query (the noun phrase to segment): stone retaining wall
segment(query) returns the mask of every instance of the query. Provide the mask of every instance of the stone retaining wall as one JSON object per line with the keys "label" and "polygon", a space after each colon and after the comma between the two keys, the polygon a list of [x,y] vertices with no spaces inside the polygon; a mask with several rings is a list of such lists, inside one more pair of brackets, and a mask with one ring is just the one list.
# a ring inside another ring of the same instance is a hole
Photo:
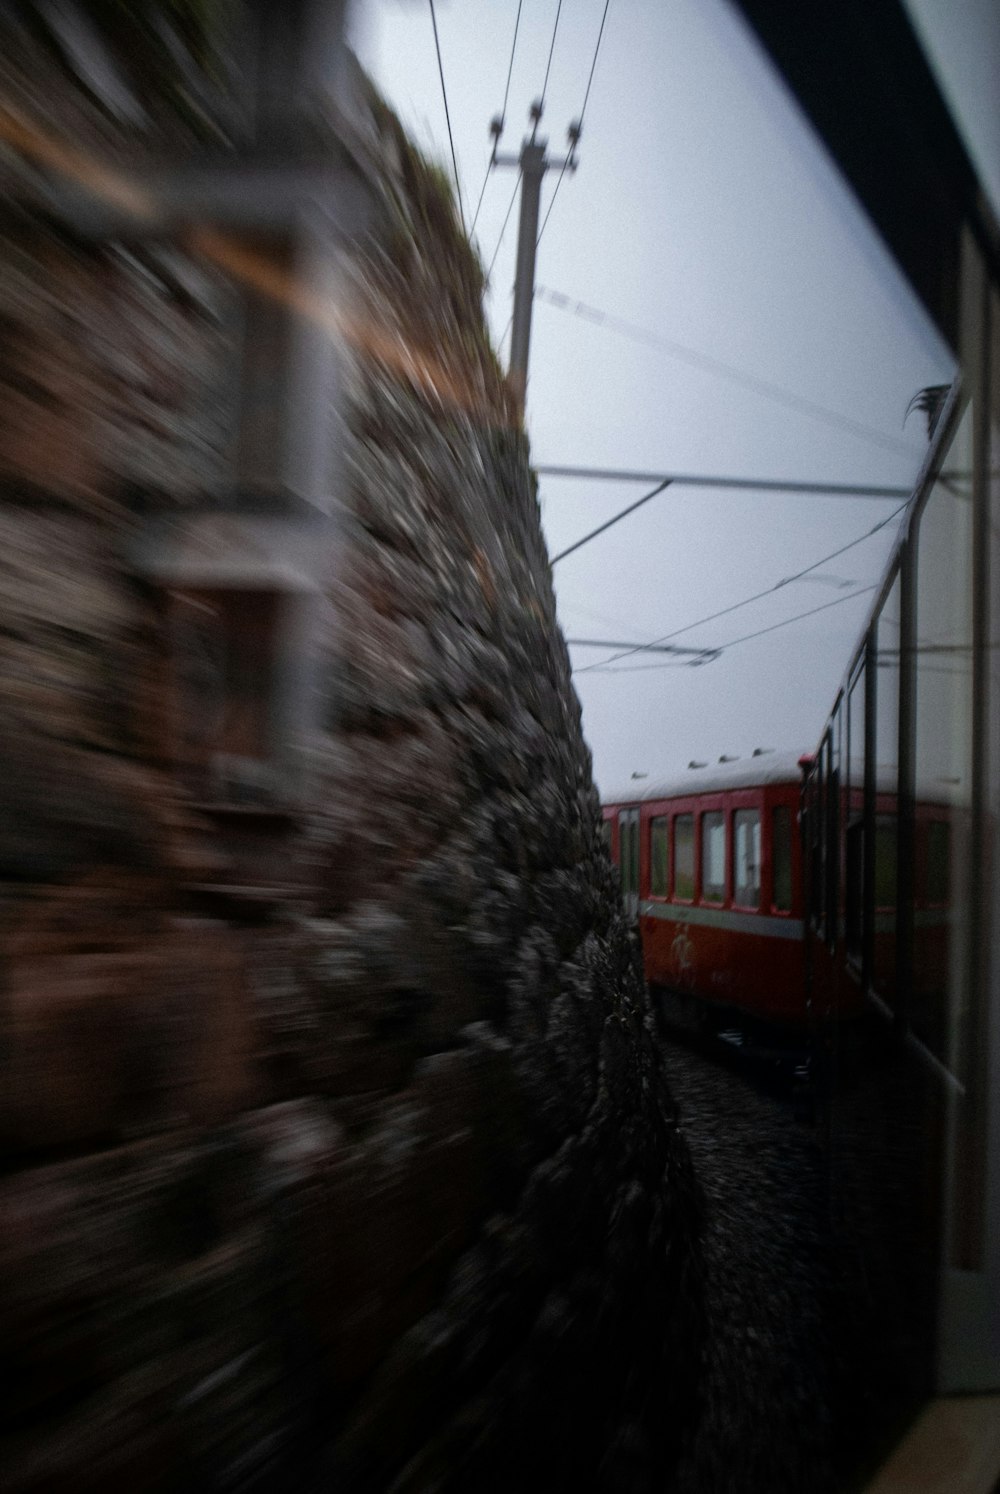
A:
{"label": "stone retaining wall", "polygon": [[[194,296],[110,246],[86,252],[32,217],[6,229],[3,314],[13,348],[0,438],[3,731],[0,832],[3,937],[0,970],[0,1338],[8,1388],[0,1461],[8,1490],[647,1488],[662,1485],[692,1413],[699,1334],[696,1191],[656,1050],[647,999],[599,831],[599,808],[556,613],[526,448],[481,322],[479,275],[438,174],[419,160],[384,107],[369,98],[356,144],[379,191],[379,227],[348,264],[347,432],[336,433],[344,478],[324,598],[314,617],[318,697],[304,805],[259,833],[274,885],[241,899],[232,838],[188,793],[164,743],[172,674],[163,596],[134,569],[135,538],[152,495],[160,512],[196,505],[222,463],[227,284],[209,268],[177,259]],[[7,55],[51,99],[72,82],[19,36]]]}

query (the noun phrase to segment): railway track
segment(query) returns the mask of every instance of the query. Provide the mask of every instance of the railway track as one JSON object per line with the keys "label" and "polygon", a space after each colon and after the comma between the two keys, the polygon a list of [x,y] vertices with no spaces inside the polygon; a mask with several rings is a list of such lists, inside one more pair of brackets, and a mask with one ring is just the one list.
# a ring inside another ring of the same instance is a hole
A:
{"label": "railway track", "polygon": [[757,1090],[789,1104],[796,1119],[811,1122],[813,1115],[813,1081],[810,1047],[803,1035],[776,1030],[734,1011],[715,1012],[690,998],[660,987],[649,988],[660,1035],[665,1046],[679,1046],[744,1078]]}

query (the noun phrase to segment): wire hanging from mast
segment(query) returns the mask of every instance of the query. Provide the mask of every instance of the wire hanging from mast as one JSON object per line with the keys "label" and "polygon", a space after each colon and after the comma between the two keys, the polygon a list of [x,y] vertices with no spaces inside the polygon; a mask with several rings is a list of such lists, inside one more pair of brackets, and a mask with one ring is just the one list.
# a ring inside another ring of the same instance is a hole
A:
{"label": "wire hanging from mast", "polygon": [[[521,13],[523,0],[518,0],[518,6],[508,68],[503,104],[500,114],[494,118],[491,130],[496,140],[502,131],[505,120]],[[484,198],[486,188],[492,169],[493,163],[492,156],[487,165],[476,209],[469,232],[470,239],[474,232]]]}
{"label": "wire hanging from mast", "polygon": [[437,26],[434,0],[429,1],[436,51],[448,134],[463,234],[466,230],[463,199],[457,164],[441,53]]}
{"label": "wire hanging from mast", "polygon": [[[592,60],[582,107],[575,126],[577,141],[582,133],[582,128],[602,40],[609,7],[610,0],[605,0],[605,4],[596,45]],[[540,243],[546,227],[567,168],[568,160],[560,171],[535,244]]]}
{"label": "wire hanging from mast", "polygon": [[[558,0],[558,4],[552,34],[541,96],[531,105],[530,116],[533,122],[532,141],[534,141],[538,124],[542,116],[553,55],[561,16],[562,0]],[[519,168],[514,190],[487,273],[488,281],[498,256],[522,178],[522,170]],[[490,169],[496,162],[497,146],[504,127],[504,116],[496,116],[491,123],[490,131],[494,141],[490,164]]]}

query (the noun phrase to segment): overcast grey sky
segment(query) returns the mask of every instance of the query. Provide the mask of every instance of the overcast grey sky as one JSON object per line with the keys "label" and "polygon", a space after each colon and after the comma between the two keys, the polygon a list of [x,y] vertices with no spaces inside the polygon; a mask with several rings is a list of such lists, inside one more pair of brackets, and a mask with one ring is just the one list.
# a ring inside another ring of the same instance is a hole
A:
{"label": "overcast grey sky", "polygon": [[[535,463],[908,486],[927,447],[923,417],[902,418],[915,391],[953,376],[951,356],[911,296],[753,38],[724,0],[611,0],[579,148],[580,170],[563,181],[538,251],[537,284],[608,315],[602,323],[540,298],[535,305],[527,417]],[[895,534],[894,522],[803,580],[677,637],[677,644],[724,650],[713,663],[650,669],[658,656],[638,653],[602,671],[611,650],[571,650],[599,786],[610,791],[638,770],[662,776],[693,757],[814,746],[871,599],[840,599],[877,581]],[[650,642],[766,589],[861,536],[893,512],[887,501],[711,491],[676,486],[554,568],[560,615],[567,637]],[[489,157],[488,120],[502,107],[518,0],[436,0],[439,37],[467,219],[475,210]],[[451,166],[429,5],[423,0],[361,0],[355,22],[358,52],[423,149]],[[605,0],[563,0],[541,129],[561,157],[569,120],[580,113]],[[617,484],[545,478],[539,490],[550,553],[554,555],[645,491]],[[526,130],[528,104],[541,93],[559,0],[523,0],[502,148],[516,153]],[[622,332],[622,322],[812,401],[835,417],[823,420]],[[517,224],[516,205],[497,256],[486,308],[498,342],[509,321]],[[487,266],[494,256],[516,173],[500,169],[489,178],[475,236]],[[837,603],[809,618],[743,643],[735,641],[824,603]],[[557,178],[552,171],[543,188],[543,215]],[[867,428],[867,436],[837,423],[837,416]]]}

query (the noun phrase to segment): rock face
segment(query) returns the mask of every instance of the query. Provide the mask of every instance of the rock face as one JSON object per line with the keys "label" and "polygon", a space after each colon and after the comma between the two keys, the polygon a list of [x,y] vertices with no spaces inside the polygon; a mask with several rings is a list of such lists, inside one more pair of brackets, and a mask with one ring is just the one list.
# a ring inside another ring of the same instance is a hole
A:
{"label": "rock face", "polygon": [[[674,1119],[634,948],[621,917],[554,604],[525,444],[482,326],[479,275],[437,174],[418,160],[389,114],[369,98],[356,145],[380,197],[378,226],[342,270],[351,294],[344,369],[347,425],[335,431],[343,481],[321,598],[311,611],[312,703],[304,784],[294,801],[214,804],[192,787],[178,732],[175,599],[134,561],[151,505],[160,518],[201,504],[224,463],[228,282],[177,250],[167,266],[110,243],[83,250],[29,210],[5,227],[3,309],[11,353],[0,453],[3,728],[0,1062],[0,1307],[7,1390],[0,1457],[8,1490],[662,1488],[688,1423],[700,1332],[696,1191]],[[60,62],[18,29],[4,52],[20,94],[51,109],[39,131],[72,123],[86,149],[109,134]]]}

